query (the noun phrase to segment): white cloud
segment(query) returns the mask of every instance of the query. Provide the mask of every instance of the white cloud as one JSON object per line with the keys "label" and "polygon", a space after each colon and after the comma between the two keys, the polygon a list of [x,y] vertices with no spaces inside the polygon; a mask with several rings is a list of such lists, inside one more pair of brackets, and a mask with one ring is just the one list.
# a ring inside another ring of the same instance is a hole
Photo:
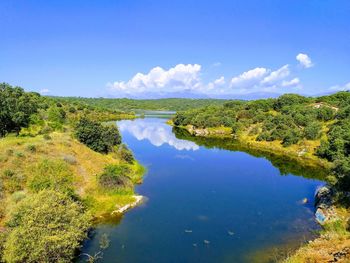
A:
{"label": "white cloud", "polygon": [[221,76],[221,77],[217,79],[212,82],[210,82],[207,86],[207,91],[213,90],[217,90],[216,89],[224,86],[226,82],[224,76]]}
{"label": "white cloud", "polygon": [[308,55],[303,53],[299,53],[296,57],[296,58],[299,62],[301,66],[305,68],[309,68],[313,66],[314,65],[311,60],[311,59]]}
{"label": "white cloud", "polygon": [[244,88],[251,87],[255,85],[260,82],[263,77],[267,74],[269,70],[265,68],[257,68],[244,72],[238,76],[231,79],[231,87],[234,88]]}
{"label": "white cloud", "polygon": [[46,94],[50,92],[50,90],[48,89],[41,89],[40,92],[40,94]]}
{"label": "white cloud", "polygon": [[290,75],[289,65],[287,64],[275,71],[273,71],[267,76],[263,79],[261,83],[267,85],[274,85],[279,81],[285,78]]}
{"label": "white cloud", "polygon": [[273,70],[265,68],[256,68],[245,72],[236,77],[232,78],[231,83],[231,93],[236,94],[246,94],[254,92],[272,92],[277,91],[282,88],[290,88],[299,86],[300,80],[297,78],[290,80],[287,79],[291,74],[288,63],[277,70]]}
{"label": "white cloud", "polygon": [[292,73],[288,64],[285,65],[275,70],[262,67],[257,67],[240,74],[227,80],[223,75],[210,82],[204,82],[201,77],[201,65],[197,64],[179,64],[167,70],[160,67],[156,67],[152,69],[147,73],[137,73],[129,81],[120,81],[106,84],[116,96],[123,97],[145,97],[149,94],[156,97],[165,97],[169,94],[180,94],[212,95],[223,95],[246,94],[256,92],[279,92],[281,88],[284,92],[291,88],[301,88],[300,80],[295,76],[291,77]]}
{"label": "white cloud", "polygon": [[118,81],[113,83],[106,84],[114,91],[118,91],[126,93],[155,92],[163,91],[172,92],[186,90],[195,90],[201,87],[199,72],[200,74],[201,66],[197,64],[190,64],[186,65],[182,64],[179,64],[174,67],[166,70],[160,67],[156,67],[152,69],[146,74],[141,73],[137,73],[133,78],[126,82],[122,81]]}
{"label": "white cloud", "polygon": [[335,91],[349,91],[350,89],[350,82],[346,83],[348,84],[342,85],[336,85],[331,87],[330,90]]}
{"label": "white cloud", "polygon": [[282,87],[295,87],[299,85],[300,83],[300,82],[299,78],[295,78],[291,80],[286,80],[282,81]]}

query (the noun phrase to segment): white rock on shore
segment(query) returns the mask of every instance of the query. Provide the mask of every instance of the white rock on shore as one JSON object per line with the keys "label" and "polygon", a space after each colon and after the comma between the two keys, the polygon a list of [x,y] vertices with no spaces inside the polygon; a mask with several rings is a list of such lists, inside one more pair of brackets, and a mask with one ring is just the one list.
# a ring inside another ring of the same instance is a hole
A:
{"label": "white rock on shore", "polygon": [[125,206],[120,207],[116,210],[115,210],[111,213],[112,215],[117,214],[121,214],[134,207],[141,203],[144,197],[140,195],[134,195],[135,201],[129,204],[123,205]]}

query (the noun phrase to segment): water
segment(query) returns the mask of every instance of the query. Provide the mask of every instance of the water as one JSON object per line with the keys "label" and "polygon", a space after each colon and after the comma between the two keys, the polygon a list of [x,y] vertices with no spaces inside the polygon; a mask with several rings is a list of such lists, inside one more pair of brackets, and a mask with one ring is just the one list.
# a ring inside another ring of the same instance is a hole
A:
{"label": "water", "polygon": [[[171,127],[165,124],[166,120],[157,118],[146,118],[129,121],[119,121],[118,125],[122,133],[124,142],[130,147],[139,161],[149,169],[142,184],[137,187],[137,192],[147,197],[147,201],[142,205],[128,212],[121,218],[98,225],[91,239],[84,243],[83,253],[95,254],[99,249],[99,239],[104,232],[109,236],[110,246],[104,252],[102,262],[240,262],[263,261],[262,256],[254,257],[260,251],[285,244],[299,244],[317,228],[313,215],[313,195],[317,186],[322,185],[321,181],[311,178],[320,178],[318,172],[305,169],[297,169],[294,163],[287,167],[283,161],[268,160],[260,155],[232,149],[206,148],[200,145],[213,145],[212,141],[195,138],[189,141],[184,134],[177,132],[176,137]],[[288,167],[297,171],[304,171],[308,178],[288,173]],[[306,197],[310,202],[305,205],[300,201]],[[276,167],[271,163],[280,164],[284,167]]]}

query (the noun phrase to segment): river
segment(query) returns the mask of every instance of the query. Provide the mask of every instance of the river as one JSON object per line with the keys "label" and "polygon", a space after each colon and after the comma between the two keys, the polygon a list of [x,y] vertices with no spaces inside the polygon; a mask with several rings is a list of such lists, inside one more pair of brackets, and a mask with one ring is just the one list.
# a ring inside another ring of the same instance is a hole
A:
{"label": "river", "polygon": [[[107,234],[110,240],[110,245],[103,253],[103,258],[100,262],[247,262],[262,262],[275,257],[275,251],[298,245],[312,235],[313,231],[319,229],[313,218],[313,198],[316,188],[323,184],[316,171],[308,171],[304,169],[295,169],[301,173],[297,174],[277,166],[273,160],[239,150],[229,150],[217,147],[204,147],[205,144],[186,139],[174,133],[172,127],[166,124],[166,119],[158,118],[141,119],[120,121],[117,124],[122,134],[123,140],[134,153],[136,157],[148,170],[143,183],[135,188],[137,193],[146,197],[146,201],[141,205],[129,211],[120,218],[99,224],[93,232],[90,240],[84,242],[83,253],[95,254],[99,249],[99,241],[102,234]],[[305,198],[309,201],[305,204],[301,201]],[[295,168],[295,163],[289,166]]]}

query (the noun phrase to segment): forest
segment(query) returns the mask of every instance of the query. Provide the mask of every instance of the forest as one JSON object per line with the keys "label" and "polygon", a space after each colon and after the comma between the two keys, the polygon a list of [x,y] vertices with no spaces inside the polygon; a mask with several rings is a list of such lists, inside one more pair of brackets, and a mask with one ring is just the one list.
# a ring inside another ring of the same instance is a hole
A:
{"label": "forest", "polygon": [[226,100],[214,99],[193,99],[177,98],[155,99],[137,99],[119,98],[94,98],[72,97],[52,97],[58,101],[67,102],[72,104],[88,106],[94,106],[95,108],[99,108],[119,111],[120,110],[130,112],[130,111],[145,110],[173,111],[187,110],[194,108],[198,108],[211,105],[223,105]]}

